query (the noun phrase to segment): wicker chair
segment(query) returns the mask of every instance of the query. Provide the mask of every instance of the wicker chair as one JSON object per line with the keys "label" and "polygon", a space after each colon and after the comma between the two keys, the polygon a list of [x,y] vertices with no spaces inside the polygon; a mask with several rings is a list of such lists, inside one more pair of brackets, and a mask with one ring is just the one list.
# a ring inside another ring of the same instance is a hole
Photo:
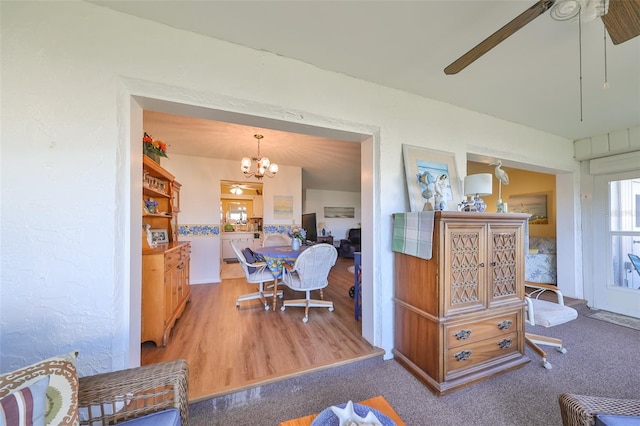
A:
{"label": "wicker chair", "polygon": [[165,409],[176,408],[180,413],[182,426],[188,426],[188,366],[185,360],[176,360],[167,362],[79,378],[78,400],[80,412],[84,414],[79,425],[93,425],[99,422],[105,425],[115,424],[123,421],[148,415]]}
{"label": "wicker chair", "polygon": [[[558,399],[561,411],[562,421],[564,426],[590,426],[595,424],[597,415],[640,416],[640,400],[619,399],[562,393]],[[640,418],[635,421],[640,421]]]}

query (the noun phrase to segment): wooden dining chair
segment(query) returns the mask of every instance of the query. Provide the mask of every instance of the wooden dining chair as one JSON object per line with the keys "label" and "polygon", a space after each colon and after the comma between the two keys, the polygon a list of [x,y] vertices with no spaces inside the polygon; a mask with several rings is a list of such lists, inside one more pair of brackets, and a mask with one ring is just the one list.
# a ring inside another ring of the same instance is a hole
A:
{"label": "wooden dining chair", "polygon": [[[273,290],[269,290],[265,288],[265,283],[274,281],[273,274],[267,266],[266,262],[257,262],[253,259],[248,260],[243,252],[231,241],[231,245],[245,276],[247,283],[252,284],[258,284],[258,291],[238,296],[236,303],[236,307],[240,307],[240,302],[257,299],[261,300],[266,311],[271,308],[266,298],[274,296]],[[278,290],[277,294],[281,299],[283,295],[282,290]]]}
{"label": "wooden dining chair", "polygon": [[[336,263],[337,255],[337,251],[334,246],[327,244],[317,244],[306,249],[299,255],[291,269],[284,268],[283,273],[282,282],[288,287],[295,291],[304,291],[306,296],[304,299],[284,300],[281,309],[283,311],[289,306],[300,307],[304,307],[305,311],[303,319],[304,323],[308,322],[309,312],[309,308],[314,307],[326,307],[330,311],[334,310],[333,302],[324,300],[322,289],[328,286],[328,276],[331,269]],[[311,299],[311,291],[320,289],[320,300],[315,299]]]}

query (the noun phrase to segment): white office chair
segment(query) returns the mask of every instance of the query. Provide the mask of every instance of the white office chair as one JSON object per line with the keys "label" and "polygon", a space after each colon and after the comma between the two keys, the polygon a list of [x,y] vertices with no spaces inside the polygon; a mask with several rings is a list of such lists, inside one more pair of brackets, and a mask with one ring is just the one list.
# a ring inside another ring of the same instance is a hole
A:
{"label": "white office chair", "polygon": [[[578,314],[576,310],[570,307],[564,305],[564,300],[561,291],[554,285],[526,282],[524,286],[535,290],[525,295],[526,307],[526,322],[532,325],[541,325],[545,327],[550,327],[568,322],[577,318]],[[538,345],[548,345],[554,347],[563,354],[567,352],[564,347],[561,339],[553,338],[530,333],[525,333],[525,342],[537,353],[541,356],[543,365],[547,369],[551,369],[552,365],[548,362],[546,352]],[[557,301],[556,303],[538,299],[544,291],[551,291],[555,293]]]}
{"label": "white office chair", "polygon": [[[290,271],[286,266],[283,271],[282,282],[294,291],[304,291],[306,295],[305,299],[284,300],[281,309],[283,312],[287,306],[305,307],[305,314],[303,318],[304,323],[308,322],[309,308],[314,307],[326,307],[330,311],[334,310],[333,302],[323,300],[323,294],[322,289],[328,286],[328,275],[332,267],[336,264],[337,252],[336,248],[328,244],[318,244],[305,249],[298,257]],[[311,299],[310,294],[311,290],[320,290],[320,294],[321,300]]]}
{"label": "white office chair", "polygon": [[[273,290],[270,291],[266,290],[264,286],[266,282],[274,281],[273,275],[267,266],[266,262],[261,262],[249,263],[246,258],[243,252],[232,242],[230,244],[234,251],[244,273],[246,280],[249,284],[258,284],[258,291],[244,295],[238,296],[236,303],[236,307],[240,307],[240,302],[249,300],[260,299],[264,306],[265,311],[271,309],[266,299],[269,297],[273,297]],[[283,294],[282,290],[278,290],[277,294],[281,299]]]}
{"label": "white office chair", "polygon": [[279,234],[271,234],[273,235],[269,235],[264,239],[263,243],[263,247],[284,246],[290,245],[291,244],[291,240],[287,237]]}

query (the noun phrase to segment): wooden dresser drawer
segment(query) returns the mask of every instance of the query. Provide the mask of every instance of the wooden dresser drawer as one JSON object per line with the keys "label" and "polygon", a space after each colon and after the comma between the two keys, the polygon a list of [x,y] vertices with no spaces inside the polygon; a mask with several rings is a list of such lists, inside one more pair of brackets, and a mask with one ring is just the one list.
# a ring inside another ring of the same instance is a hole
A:
{"label": "wooden dresser drawer", "polygon": [[173,250],[166,253],[165,254],[165,271],[168,271],[174,268],[178,265],[179,265],[182,260],[182,255],[180,250]]}
{"label": "wooden dresser drawer", "polygon": [[446,327],[445,331],[447,338],[447,348],[453,348],[463,345],[467,345],[496,336],[505,335],[512,332],[517,331],[517,319],[518,313],[514,312],[479,321],[462,324],[451,325]]}
{"label": "wooden dresser drawer", "polygon": [[497,336],[477,342],[449,349],[445,361],[445,370],[447,375],[490,361],[493,361],[501,357],[517,352],[519,345],[517,332],[513,332],[506,334]]}

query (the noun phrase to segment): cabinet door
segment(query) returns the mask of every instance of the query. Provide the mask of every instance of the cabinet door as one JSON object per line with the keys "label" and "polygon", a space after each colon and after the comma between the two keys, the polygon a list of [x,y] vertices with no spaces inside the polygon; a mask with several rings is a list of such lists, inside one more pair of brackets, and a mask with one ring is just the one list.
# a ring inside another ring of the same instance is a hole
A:
{"label": "cabinet door", "polygon": [[524,289],[523,283],[524,271],[523,255],[524,251],[523,245],[524,233],[523,227],[519,224],[490,224],[488,234],[489,243],[488,266],[488,273],[489,285],[488,289],[489,307],[522,300]]}
{"label": "cabinet door", "polygon": [[444,237],[441,241],[441,246],[440,250],[443,254],[443,260],[440,264],[439,270],[444,297],[444,316],[448,316],[461,313],[483,309],[486,305],[486,224],[444,222]]}

